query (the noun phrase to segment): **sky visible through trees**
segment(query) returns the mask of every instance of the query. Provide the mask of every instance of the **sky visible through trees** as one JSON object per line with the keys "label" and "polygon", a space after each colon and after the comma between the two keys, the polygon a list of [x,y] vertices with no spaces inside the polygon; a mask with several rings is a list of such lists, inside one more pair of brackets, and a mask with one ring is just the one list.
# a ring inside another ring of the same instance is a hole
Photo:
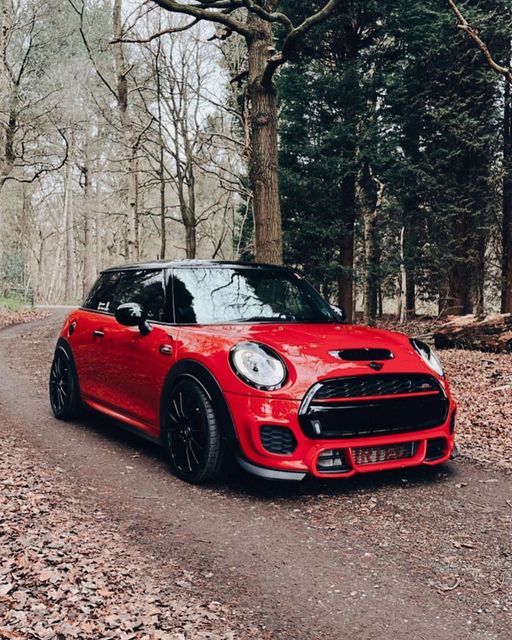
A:
{"label": "sky visible through trees", "polygon": [[[448,0],[343,1],[339,2],[293,0],[160,2],[127,0],[0,0],[0,296],[13,291],[31,291],[40,303],[80,300],[101,268],[130,260],[164,258],[258,259],[298,266],[330,300],[343,306],[350,316],[360,310],[368,323],[385,311],[405,318],[415,313],[454,314],[512,311],[512,229],[511,92],[504,73],[495,73],[476,42],[460,27]],[[457,5],[499,66],[510,68],[512,0],[468,0]]]}

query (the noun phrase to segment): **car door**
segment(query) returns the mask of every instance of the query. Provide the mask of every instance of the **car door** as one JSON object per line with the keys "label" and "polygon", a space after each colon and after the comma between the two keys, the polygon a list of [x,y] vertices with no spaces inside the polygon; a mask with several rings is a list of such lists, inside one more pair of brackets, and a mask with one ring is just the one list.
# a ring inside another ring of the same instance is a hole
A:
{"label": "car door", "polygon": [[101,402],[108,394],[106,387],[108,380],[105,367],[108,363],[105,357],[104,342],[105,334],[110,335],[115,328],[116,323],[110,308],[115,290],[122,276],[122,271],[107,271],[101,274],[82,306],[72,317],[73,331],[69,338],[76,365],[82,399],[88,403]]}
{"label": "car door", "polygon": [[127,327],[118,323],[113,316],[106,326],[99,347],[99,359],[102,371],[97,373],[102,391],[101,403],[112,411],[119,413],[119,417],[147,431],[152,435],[158,435],[161,390],[166,376],[176,357],[172,332],[167,323],[169,318],[166,291],[166,276],[164,270],[131,269],[124,272],[117,286],[109,307],[113,314],[119,305],[129,302],[136,302],[145,309],[151,329],[150,334],[142,335],[138,327]]}

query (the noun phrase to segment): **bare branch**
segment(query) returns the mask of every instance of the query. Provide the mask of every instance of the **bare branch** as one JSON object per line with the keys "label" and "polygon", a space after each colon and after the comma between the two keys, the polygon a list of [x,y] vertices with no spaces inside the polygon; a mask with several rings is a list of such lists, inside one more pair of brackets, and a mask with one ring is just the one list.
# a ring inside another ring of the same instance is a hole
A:
{"label": "bare branch", "polygon": [[60,162],[56,166],[46,167],[42,167],[35,172],[32,176],[24,178],[19,178],[12,175],[0,176],[0,182],[3,184],[9,181],[13,181],[19,183],[27,183],[29,184],[34,182],[42,175],[49,172],[58,171],[66,164],[69,153],[69,144],[67,139],[63,130],[58,129],[58,133],[59,133],[64,142],[64,154]]}
{"label": "bare branch", "polygon": [[88,56],[99,78],[109,91],[117,100],[118,97],[116,92],[106,78],[102,73],[97,64],[84,31],[84,2],[82,0],[80,8],[75,5],[72,0],[67,0],[79,17],[79,32]]}
{"label": "bare branch", "polygon": [[235,8],[235,5],[242,6],[236,0],[233,2],[202,2],[198,4],[186,4],[173,0],[152,0],[158,5],[166,10],[188,15],[199,20],[205,20],[224,25],[229,29],[242,35],[247,38],[253,35],[252,30],[245,24],[227,13],[219,11],[213,12],[209,9],[230,8]]}
{"label": "bare branch", "polygon": [[201,20],[197,18],[185,25],[180,27],[169,27],[153,34],[146,38],[122,38],[111,40],[108,44],[125,43],[136,43],[141,44],[148,43],[164,35],[169,34],[178,33],[187,30],[197,24]]}
{"label": "bare branch", "polygon": [[505,77],[508,83],[512,84],[512,70],[508,67],[502,66],[495,61],[485,42],[480,38],[478,30],[473,27],[469,24],[457,5],[453,0],[447,0],[453,12],[457,18],[457,27],[468,35],[477,45],[483,54],[488,65],[497,73]]}
{"label": "bare branch", "polygon": [[293,28],[289,31],[283,44],[282,50],[271,57],[268,62],[262,77],[261,84],[268,87],[271,84],[273,76],[277,69],[287,61],[296,45],[297,41],[315,26],[331,15],[340,3],[341,0],[329,0],[320,10],[306,18],[301,24]]}

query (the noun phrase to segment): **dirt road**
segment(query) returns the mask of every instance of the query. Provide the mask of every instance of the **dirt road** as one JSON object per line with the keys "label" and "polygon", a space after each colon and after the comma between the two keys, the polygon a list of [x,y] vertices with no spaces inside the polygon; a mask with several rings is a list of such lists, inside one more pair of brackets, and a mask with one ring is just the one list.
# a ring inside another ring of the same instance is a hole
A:
{"label": "dirt road", "polygon": [[[359,640],[454,639],[510,640],[512,636],[512,474],[463,459],[438,469],[396,473],[325,483],[307,481],[300,485],[271,485],[236,476],[209,488],[190,487],[171,476],[161,451],[94,414],[77,423],[61,423],[51,416],[46,393],[47,376],[56,335],[63,314],[60,310],[45,320],[0,330],[0,438],[15,438],[49,470],[58,469],[76,492],[76,498],[92,512],[99,510],[143,561],[160,569],[170,561],[190,573],[202,597],[225,603],[240,620],[270,631],[273,638]],[[90,534],[102,537],[101,522],[94,522]],[[248,637],[241,622],[237,637]]]}

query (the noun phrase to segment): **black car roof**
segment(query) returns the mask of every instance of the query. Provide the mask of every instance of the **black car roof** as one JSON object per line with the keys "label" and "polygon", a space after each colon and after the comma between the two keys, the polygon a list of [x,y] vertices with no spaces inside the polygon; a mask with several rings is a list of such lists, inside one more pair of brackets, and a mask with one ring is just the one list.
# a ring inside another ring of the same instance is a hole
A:
{"label": "black car roof", "polygon": [[181,260],[161,260],[144,262],[140,262],[115,266],[102,270],[102,273],[114,271],[137,270],[142,269],[146,270],[170,268],[220,268],[239,267],[257,269],[270,269],[291,270],[287,267],[277,265],[261,263],[254,263],[239,261],[209,260],[189,259]]}

